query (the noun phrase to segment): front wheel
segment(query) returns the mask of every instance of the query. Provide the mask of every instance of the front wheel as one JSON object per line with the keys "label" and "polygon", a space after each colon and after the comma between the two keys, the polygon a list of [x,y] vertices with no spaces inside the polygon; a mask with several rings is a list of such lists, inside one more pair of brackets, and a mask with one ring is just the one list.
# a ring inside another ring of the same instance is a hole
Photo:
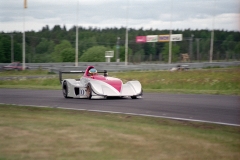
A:
{"label": "front wheel", "polygon": [[132,99],[137,99],[139,97],[137,96],[142,96],[143,92],[143,90],[141,90],[141,93],[139,95],[135,96],[131,96]]}
{"label": "front wheel", "polygon": [[131,96],[132,99],[137,99],[137,96]]}
{"label": "front wheel", "polygon": [[89,99],[93,98],[92,97],[92,91],[91,86],[92,85],[88,84],[86,92],[88,100]]}

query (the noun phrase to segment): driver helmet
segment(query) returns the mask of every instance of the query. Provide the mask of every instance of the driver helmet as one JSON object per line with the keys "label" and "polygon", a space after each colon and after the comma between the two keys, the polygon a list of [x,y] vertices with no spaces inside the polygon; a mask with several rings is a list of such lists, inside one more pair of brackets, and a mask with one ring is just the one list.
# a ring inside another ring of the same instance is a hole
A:
{"label": "driver helmet", "polygon": [[89,73],[92,77],[92,75],[96,75],[97,74],[97,70],[94,68],[93,68],[89,70]]}

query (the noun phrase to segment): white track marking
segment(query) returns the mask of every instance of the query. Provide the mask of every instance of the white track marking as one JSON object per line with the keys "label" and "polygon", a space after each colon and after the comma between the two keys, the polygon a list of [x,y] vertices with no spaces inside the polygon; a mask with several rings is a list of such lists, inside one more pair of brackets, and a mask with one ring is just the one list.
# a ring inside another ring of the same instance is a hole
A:
{"label": "white track marking", "polygon": [[159,118],[163,118],[175,120],[189,121],[196,122],[210,123],[215,124],[226,125],[231,126],[235,126],[240,127],[240,125],[238,124],[227,123],[219,122],[209,121],[193,119],[182,118],[172,117],[164,116],[160,116],[144,114],[128,113],[120,112],[108,111],[96,110],[80,109],[73,108],[57,107],[44,106],[32,105],[16,104],[12,104],[0,103],[0,104],[9,105],[26,106],[32,107],[49,108],[55,108],[68,110],[85,111],[93,112],[106,113],[117,114],[121,114],[137,116],[152,117]]}

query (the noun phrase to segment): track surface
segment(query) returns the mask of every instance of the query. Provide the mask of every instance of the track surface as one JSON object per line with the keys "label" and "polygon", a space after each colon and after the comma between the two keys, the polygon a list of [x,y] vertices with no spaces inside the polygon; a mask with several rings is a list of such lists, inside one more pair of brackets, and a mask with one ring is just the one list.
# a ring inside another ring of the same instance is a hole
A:
{"label": "track surface", "polygon": [[129,98],[121,99],[94,100],[82,99],[67,99],[63,98],[61,90],[38,90],[16,89],[0,89],[0,103],[11,104],[23,105],[44,106],[64,108],[104,111],[127,113],[131,113],[136,114],[170,118],[177,119],[182,119],[205,121],[216,123],[221,123],[240,126],[240,96],[209,95],[201,95],[179,94],[171,94],[149,93],[145,93],[142,99],[133,100]]}

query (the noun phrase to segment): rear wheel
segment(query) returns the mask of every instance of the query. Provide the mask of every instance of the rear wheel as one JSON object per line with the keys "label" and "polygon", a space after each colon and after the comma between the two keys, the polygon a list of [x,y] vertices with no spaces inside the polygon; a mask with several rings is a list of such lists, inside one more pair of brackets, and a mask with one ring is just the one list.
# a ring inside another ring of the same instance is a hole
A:
{"label": "rear wheel", "polygon": [[92,91],[91,86],[92,85],[88,84],[86,92],[88,100],[89,99],[93,98],[92,97]]}
{"label": "rear wheel", "polygon": [[68,96],[68,90],[67,83],[68,82],[64,81],[62,87],[63,96],[66,98],[71,98],[69,97]]}

